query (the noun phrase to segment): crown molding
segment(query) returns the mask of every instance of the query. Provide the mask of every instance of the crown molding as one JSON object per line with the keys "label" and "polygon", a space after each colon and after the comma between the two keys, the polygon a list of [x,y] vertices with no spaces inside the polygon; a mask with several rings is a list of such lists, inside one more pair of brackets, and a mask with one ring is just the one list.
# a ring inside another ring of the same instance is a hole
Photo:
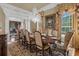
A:
{"label": "crown molding", "polygon": [[60,3],[51,3],[39,9],[38,12],[45,11],[46,11],[55,7]]}

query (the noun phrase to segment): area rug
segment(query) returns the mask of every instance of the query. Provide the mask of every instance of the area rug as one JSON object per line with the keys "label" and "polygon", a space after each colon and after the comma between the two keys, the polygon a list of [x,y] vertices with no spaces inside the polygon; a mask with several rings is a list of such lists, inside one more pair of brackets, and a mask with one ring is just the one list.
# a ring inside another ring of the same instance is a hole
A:
{"label": "area rug", "polygon": [[[8,46],[8,51],[10,56],[36,56],[36,52],[29,53],[31,52],[29,50],[25,49],[17,43],[13,43],[9,45]],[[62,53],[54,50],[52,50],[52,55],[51,56],[59,56],[64,56]],[[42,52],[38,53],[37,57],[38,56],[42,56]],[[49,56],[51,55],[48,55],[50,54],[46,52],[45,55],[45,56]]]}

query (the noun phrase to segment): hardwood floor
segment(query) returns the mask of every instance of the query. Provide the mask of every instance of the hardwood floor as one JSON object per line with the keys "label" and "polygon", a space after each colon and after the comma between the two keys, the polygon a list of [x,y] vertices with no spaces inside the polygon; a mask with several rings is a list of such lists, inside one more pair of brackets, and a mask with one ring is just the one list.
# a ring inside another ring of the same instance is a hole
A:
{"label": "hardwood floor", "polygon": [[79,50],[76,50],[75,52],[75,56],[79,56]]}

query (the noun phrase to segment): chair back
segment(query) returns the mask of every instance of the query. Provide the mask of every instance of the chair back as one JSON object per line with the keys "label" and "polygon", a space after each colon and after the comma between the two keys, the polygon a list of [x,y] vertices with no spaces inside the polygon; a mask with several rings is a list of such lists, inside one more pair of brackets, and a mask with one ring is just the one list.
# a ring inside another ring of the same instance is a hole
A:
{"label": "chair back", "polygon": [[23,29],[21,29],[19,34],[20,38],[23,38],[24,36]]}
{"label": "chair back", "polygon": [[25,37],[26,35],[26,41],[29,42],[30,42],[29,33],[26,29],[25,33],[26,33]]}
{"label": "chair back", "polygon": [[16,34],[15,40],[16,39],[20,40],[19,39],[19,31],[17,29]]}
{"label": "chair back", "polygon": [[64,48],[65,49],[67,49],[67,47],[73,35],[73,32],[67,32],[65,36]]}
{"label": "chair back", "polygon": [[35,41],[37,46],[42,47],[43,47],[42,41],[41,34],[39,31],[35,31],[34,36],[35,34]]}

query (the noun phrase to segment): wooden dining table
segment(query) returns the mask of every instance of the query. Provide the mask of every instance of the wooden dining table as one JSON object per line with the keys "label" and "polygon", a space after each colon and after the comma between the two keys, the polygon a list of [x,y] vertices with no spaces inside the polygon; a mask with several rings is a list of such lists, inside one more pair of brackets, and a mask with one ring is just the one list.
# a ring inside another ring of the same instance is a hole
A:
{"label": "wooden dining table", "polygon": [[[43,43],[46,44],[47,43],[51,44],[55,43],[55,42],[57,39],[57,37],[51,35],[41,34]],[[34,36],[35,35],[31,33],[30,35],[29,35],[31,39],[35,39]]]}
{"label": "wooden dining table", "polygon": [[52,36],[48,36],[47,39],[43,39],[44,44],[45,43],[54,44],[55,42],[56,40],[57,42],[57,38]]}
{"label": "wooden dining table", "polygon": [[[58,40],[57,37],[51,35],[41,34],[43,43],[45,45],[49,44],[47,45],[49,45],[51,49],[55,49],[56,47],[56,43],[54,43]],[[34,39],[34,34],[30,34],[30,38],[34,40],[35,38]]]}

